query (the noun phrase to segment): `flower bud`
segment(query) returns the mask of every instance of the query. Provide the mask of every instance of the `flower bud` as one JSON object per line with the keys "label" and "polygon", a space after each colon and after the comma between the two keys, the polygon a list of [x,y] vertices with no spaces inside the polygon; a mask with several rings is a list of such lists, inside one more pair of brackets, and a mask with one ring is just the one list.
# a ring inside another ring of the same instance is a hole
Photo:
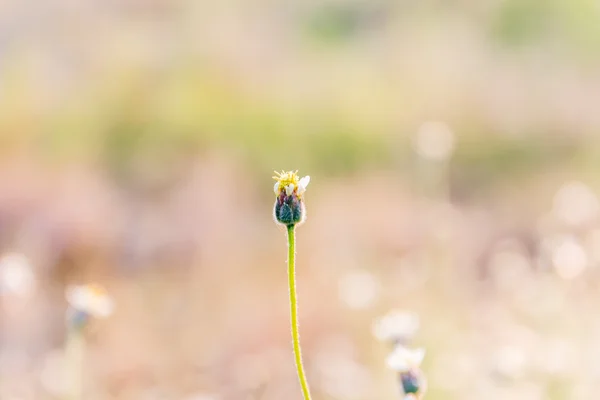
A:
{"label": "flower bud", "polygon": [[83,328],[91,318],[107,318],[113,311],[114,307],[114,303],[104,288],[95,284],[70,286],[66,289],[66,296],[69,307],[67,314],[67,322],[69,327],[77,329]]}
{"label": "flower bud", "polygon": [[401,372],[400,375],[400,381],[403,391],[405,395],[413,395],[417,398],[421,397],[425,391],[426,384],[425,379],[422,373],[419,369],[410,369],[412,370]]}
{"label": "flower bud", "polygon": [[274,217],[276,221],[287,226],[299,224],[305,220],[305,208],[303,200],[303,195],[306,190],[306,187],[310,181],[310,177],[306,176],[300,179],[298,178],[297,171],[293,172],[292,171],[286,172],[282,171],[281,173],[275,172],[276,176],[273,177],[276,181],[274,188],[276,199],[274,207]]}
{"label": "flower bud", "polygon": [[412,350],[402,345],[398,345],[387,358],[387,363],[390,368],[398,372],[402,390],[405,395],[405,399],[420,399],[426,390],[426,379],[420,369],[420,365],[424,357],[425,353],[424,349],[420,348]]}

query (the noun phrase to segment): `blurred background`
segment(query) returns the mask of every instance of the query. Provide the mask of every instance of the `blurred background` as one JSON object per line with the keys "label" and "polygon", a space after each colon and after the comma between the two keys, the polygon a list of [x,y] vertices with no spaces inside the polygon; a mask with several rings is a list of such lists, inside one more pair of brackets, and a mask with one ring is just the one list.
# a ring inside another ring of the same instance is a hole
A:
{"label": "blurred background", "polygon": [[598,195],[600,188],[600,2],[589,0],[268,0],[207,2],[187,0],[10,0],[0,3],[0,399],[64,399],[65,286],[96,281],[106,287],[117,305],[111,318],[93,322],[86,332],[84,399],[262,400],[301,399],[290,344],[285,231],[273,223],[273,170],[294,169],[313,178],[306,194],[308,220],[298,231],[298,279],[302,343],[314,400],[400,399],[398,376],[384,364],[391,347],[373,336],[373,322],[395,308],[418,314],[421,326],[412,343],[427,349],[423,370],[430,384],[426,399],[595,400],[600,389],[600,228]]}

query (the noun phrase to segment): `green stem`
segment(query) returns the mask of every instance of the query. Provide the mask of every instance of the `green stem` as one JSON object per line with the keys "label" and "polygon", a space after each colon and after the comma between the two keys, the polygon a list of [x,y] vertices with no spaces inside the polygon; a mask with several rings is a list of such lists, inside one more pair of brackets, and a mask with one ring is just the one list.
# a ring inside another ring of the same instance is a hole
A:
{"label": "green stem", "polygon": [[83,376],[83,358],[85,343],[82,332],[78,329],[73,327],[69,327],[67,336],[66,349],[65,349],[67,364],[67,374],[69,385],[67,397],[68,400],[81,400],[83,397],[83,384],[82,380]]}
{"label": "green stem", "polygon": [[311,400],[308,384],[305,376],[302,359],[299,337],[297,299],[295,279],[295,225],[287,225],[288,241],[288,273],[290,300],[291,322],[294,354],[298,377],[299,379],[303,394],[304,400]]}

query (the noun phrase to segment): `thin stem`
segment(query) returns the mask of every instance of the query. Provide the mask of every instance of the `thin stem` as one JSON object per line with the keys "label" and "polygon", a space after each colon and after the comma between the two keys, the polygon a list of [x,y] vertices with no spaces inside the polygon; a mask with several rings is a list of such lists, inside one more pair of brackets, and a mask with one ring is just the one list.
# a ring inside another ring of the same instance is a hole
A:
{"label": "thin stem", "polygon": [[302,359],[299,337],[297,299],[295,279],[295,225],[288,225],[287,229],[288,237],[288,274],[290,299],[291,325],[295,360],[298,376],[302,390],[304,399],[311,400],[308,384],[305,376]]}
{"label": "thin stem", "polygon": [[69,390],[67,397],[68,400],[79,400],[83,399],[82,381],[83,357],[85,343],[82,332],[78,329],[73,327],[69,327],[67,336],[66,349],[65,349],[67,364],[67,371]]}

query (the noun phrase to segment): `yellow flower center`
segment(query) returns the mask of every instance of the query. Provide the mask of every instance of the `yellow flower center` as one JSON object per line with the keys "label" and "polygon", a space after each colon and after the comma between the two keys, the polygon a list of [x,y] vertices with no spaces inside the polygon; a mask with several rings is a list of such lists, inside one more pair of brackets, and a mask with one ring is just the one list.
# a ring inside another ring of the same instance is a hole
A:
{"label": "yellow flower center", "polygon": [[283,190],[286,187],[292,183],[296,189],[298,186],[299,181],[297,173],[297,169],[296,171],[292,171],[284,172],[286,171],[279,172],[275,171],[276,176],[272,177],[278,182],[279,186],[279,191]]}
{"label": "yellow flower center", "polygon": [[106,291],[101,285],[95,284],[90,284],[86,286],[88,290],[93,297],[94,298],[103,298],[107,296],[107,292]]}

